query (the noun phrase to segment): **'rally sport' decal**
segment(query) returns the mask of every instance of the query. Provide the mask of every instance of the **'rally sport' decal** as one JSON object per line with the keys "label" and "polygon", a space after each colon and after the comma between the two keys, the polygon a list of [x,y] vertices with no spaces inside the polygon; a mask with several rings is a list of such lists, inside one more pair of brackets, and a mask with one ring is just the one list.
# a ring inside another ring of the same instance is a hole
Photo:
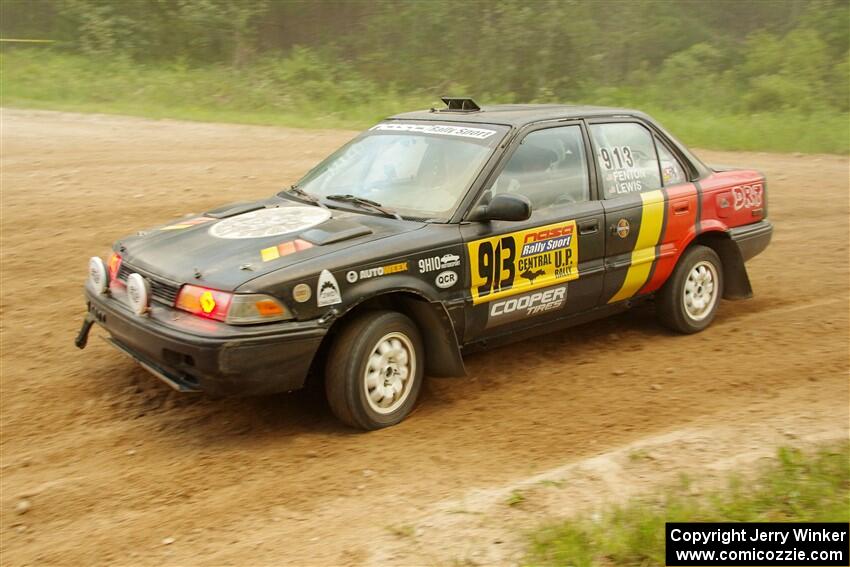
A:
{"label": "'rally sport' decal", "polygon": [[578,278],[578,247],[576,225],[574,220],[551,224],[470,242],[468,246],[471,270],[471,292],[475,305]]}

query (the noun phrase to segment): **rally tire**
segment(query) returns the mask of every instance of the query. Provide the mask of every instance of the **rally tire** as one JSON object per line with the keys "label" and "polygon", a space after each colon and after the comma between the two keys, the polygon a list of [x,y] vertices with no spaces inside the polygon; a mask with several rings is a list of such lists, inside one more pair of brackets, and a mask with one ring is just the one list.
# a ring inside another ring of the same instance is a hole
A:
{"label": "rally tire", "polygon": [[424,377],[424,352],[420,331],[406,315],[392,311],[369,311],[359,316],[344,327],[329,348],[325,371],[325,391],[330,408],[337,418],[349,426],[365,430],[374,430],[397,424],[410,414],[417,400]]}
{"label": "rally tire", "polygon": [[691,334],[701,331],[710,325],[716,314],[723,292],[723,269],[721,260],[715,251],[703,245],[693,245],[684,252],[670,277],[659,292],[656,304],[658,316],[662,324],[675,331],[686,334]]}

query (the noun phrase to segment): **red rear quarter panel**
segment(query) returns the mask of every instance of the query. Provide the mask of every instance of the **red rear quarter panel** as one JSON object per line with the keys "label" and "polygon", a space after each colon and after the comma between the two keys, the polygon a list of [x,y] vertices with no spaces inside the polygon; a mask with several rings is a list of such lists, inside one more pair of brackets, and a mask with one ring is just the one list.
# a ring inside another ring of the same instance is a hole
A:
{"label": "red rear quarter panel", "polygon": [[733,170],[714,173],[700,182],[702,190],[702,216],[699,232],[718,230],[724,231],[730,228],[744,225],[763,220],[766,216],[766,181],[763,174],[754,170]]}
{"label": "red rear quarter panel", "polygon": [[667,204],[664,230],[658,252],[658,259],[651,276],[640,293],[650,293],[660,288],[671,274],[682,253],[699,234],[715,231],[724,232],[731,228],[756,222],[766,218],[766,182],[763,174],[754,170],[731,170],[715,172],[694,184],[680,185],[665,189]]}

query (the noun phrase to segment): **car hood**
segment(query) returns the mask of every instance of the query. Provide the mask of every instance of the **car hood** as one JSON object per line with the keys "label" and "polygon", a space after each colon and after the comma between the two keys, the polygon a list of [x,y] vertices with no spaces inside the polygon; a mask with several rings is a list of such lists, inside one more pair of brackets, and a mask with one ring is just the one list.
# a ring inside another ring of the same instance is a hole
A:
{"label": "car hood", "polygon": [[268,200],[249,203],[238,203],[140,232],[116,243],[116,250],[121,254],[125,272],[134,268],[176,283],[191,283],[224,290],[233,290],[253,278],[354,246],[421,228],[425,223],[323,208],[282,198],[273,198]]}

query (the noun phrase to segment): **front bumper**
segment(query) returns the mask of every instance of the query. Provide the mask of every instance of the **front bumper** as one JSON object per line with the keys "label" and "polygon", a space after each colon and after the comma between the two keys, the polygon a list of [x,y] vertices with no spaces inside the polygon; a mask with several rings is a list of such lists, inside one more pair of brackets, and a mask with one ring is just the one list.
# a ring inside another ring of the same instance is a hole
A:
{"label": "front bumper", "polygon": [[757,222],[739,227],[731,228],[729,232],[730,239],[737,244],[742,256],[743,260],[747,261],[760,253],[768,246],[772,238],[773,228],[772,224],[766,220],[762,220]]}
{"label": "front bumper", "polygon": [[98,294],[86,287],[88,314],[78,339],[78,346],[85,346],[86,325],[97,324],[109,332],[108,342],[137,361],[148,370],[176,389],[183,391],[203,391],[217,396],[267,394],[296,390],[303,386],[315,355],[328,328],[319,321],[276,323],[242,327],[227,325],[154,304],[149,315],[137,316],[122,302],[119,295]]}

